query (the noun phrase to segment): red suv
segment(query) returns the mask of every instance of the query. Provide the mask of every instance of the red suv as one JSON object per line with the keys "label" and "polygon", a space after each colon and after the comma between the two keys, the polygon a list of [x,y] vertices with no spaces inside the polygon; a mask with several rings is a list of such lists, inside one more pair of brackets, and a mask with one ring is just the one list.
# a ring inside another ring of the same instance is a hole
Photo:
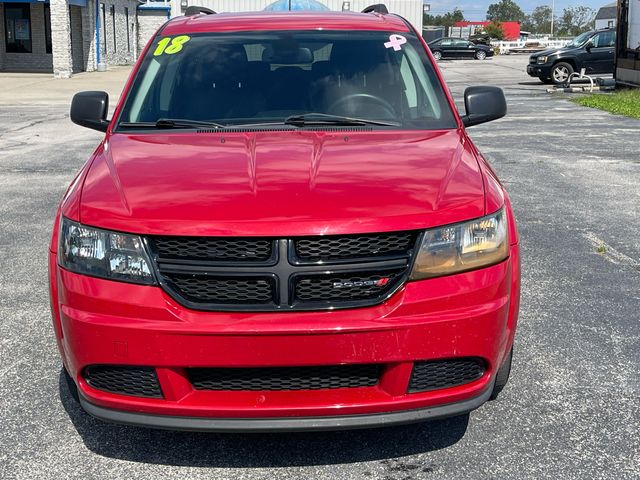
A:
{"label": "red suv", "polygon": [[377,7],[365,13],[287,13],[214,14],[206,11],[168,21],[154,36],[138,62],[109,121],[106,92],[79,92],[72,101],[71,120],[106,134],[65,194],[55,221],[49,257],[53,325],[69,384],[87,413],[108,421],[173,429],[246,431],[349,428],[406,423],[468,412],[498,394],[508,380],[518,311],[520,278],[518,236],[508,196],[490,166],[465,133],[465,127],[504,116],[507,106],[500,88],[471,86],[465,93],[466,114],[460,117],[425,42],[404,19]]}

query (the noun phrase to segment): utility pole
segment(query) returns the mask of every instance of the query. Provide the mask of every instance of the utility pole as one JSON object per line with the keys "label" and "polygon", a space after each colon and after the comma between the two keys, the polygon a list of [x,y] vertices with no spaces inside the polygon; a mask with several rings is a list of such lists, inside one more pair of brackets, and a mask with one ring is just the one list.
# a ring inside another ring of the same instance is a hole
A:
{"label": "utility pole", "polygon": [[552,0],[552,4],[551,23],[551,37],[553,37],[554,31],[554,25],[555,7],[555,0]]}

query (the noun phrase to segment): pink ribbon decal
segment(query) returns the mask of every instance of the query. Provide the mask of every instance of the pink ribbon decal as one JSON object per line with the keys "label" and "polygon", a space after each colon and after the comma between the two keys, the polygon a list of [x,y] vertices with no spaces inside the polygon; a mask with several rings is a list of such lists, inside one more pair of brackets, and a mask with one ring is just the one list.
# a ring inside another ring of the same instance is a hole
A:
{"label": "pink ribbon decal", "polygon": [[385,48],[393,48],[395,52],[401,50],[401,45],[405,44],[408,40],[403,36],[395,34],[391,34],[389,38],[389,42],[384,43]]}

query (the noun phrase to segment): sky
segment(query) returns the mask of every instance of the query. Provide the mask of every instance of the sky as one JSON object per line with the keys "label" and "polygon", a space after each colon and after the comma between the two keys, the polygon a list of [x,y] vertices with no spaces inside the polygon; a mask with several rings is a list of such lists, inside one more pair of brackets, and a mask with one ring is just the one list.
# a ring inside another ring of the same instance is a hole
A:
{"label": "sky", "polygon": [[[497,3],[499,0],[486,0],[482,1],[476,0],[424,0],[424,3],[429,3],[431,6],[431,12],[433,15],[442,14],[451,11],[457,6],[463,11],[467,20],[485,20],[487,7],[492,3]],[[601,6],[612,2],[611,0],[555,0],[555,7],[556,15],[560,15],[564,7],[586,6],[590,7],[597,11]],[[552,5],[552,0],[514,0],[528,15],[537,5]]]}

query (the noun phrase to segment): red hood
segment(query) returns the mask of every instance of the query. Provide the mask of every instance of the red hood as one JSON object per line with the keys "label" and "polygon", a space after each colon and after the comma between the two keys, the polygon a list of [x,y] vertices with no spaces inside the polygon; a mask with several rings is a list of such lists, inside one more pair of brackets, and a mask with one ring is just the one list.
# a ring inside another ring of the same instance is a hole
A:
{"label": "red hood", "polygon": [[470,143],[459,131],[421,132],[328,132],[289,131],[248,133],[193,133],[179,132],[135,135],[113,134],[98,151],[83,186],[79,220],[86,224],[110,229],[140,233],[195,235],[249,235],[258,236],[357,233],[425,228],[470,219],[484,214],[484,197],[482,177]]}

